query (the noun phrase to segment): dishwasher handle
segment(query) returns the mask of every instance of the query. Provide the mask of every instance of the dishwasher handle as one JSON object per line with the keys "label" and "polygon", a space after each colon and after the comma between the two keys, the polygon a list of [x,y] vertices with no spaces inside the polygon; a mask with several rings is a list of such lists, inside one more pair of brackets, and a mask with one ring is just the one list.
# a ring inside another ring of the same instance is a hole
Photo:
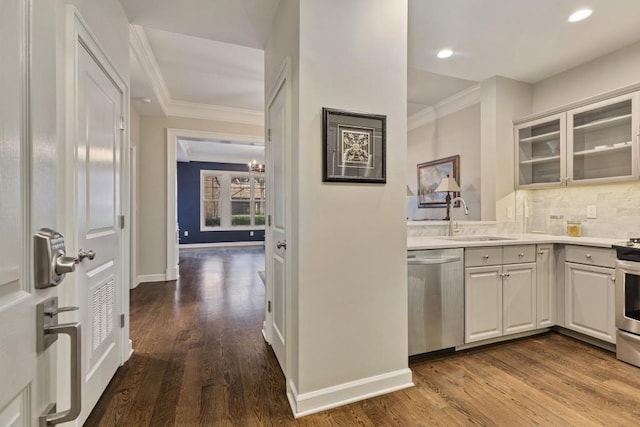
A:
{"label": "dishwasher handle", "polygon": [[407,260],[409,265],[435,265],[449,263],[461,261],[461,257],[443,257],[441,258],[410,258]]}

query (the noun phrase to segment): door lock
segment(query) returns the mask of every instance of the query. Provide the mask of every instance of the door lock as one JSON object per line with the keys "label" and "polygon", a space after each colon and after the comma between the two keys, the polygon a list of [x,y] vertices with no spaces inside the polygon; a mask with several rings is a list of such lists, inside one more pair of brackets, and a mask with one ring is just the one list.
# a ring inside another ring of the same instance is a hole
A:
{"label": "door lock", "polygon": [[34,268],[35,288],[42,289],[59,285],[62,281],[67,273],[75,271],[75,267],[86,258],[92,261],[95,257],[95,252],[91,250],[86,251],[81,249],[76,257],[72,257],[66,256],[64,236],[58,232],[48,228],[41,228],[34,236]]}

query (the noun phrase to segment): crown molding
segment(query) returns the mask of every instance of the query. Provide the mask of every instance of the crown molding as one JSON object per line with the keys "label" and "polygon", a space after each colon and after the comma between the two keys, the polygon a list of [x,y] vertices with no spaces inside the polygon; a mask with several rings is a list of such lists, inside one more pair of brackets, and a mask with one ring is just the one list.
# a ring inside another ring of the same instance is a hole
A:
{"label": "crown molding", "polygon": [[260,126],[264,126],[264,113],[260,111],[206,104],[192,103],[173,100],[169,91],[143,27],[135,24],[130,24],[129,29],[130,48],[140,63],[151,84],[155,96],[165,116],[169,116],[220,121]]}
{"label": "crown molding", "polygon": [[232,141],[236,143],[260,144],[264,144],[264,135],[246,135],[234,133],[228,133],[205,131],[199,131],[190,129],[172,128],[167,129],[168,140],[176,141],[180,138],[193,139],[205,139],[223,141]]}
{"label": "crown molding", "polygon": [[480,102],[481,98],[480,84],[477,84],[454,94],[444,99],[433,106],[430,106],[408,117],[407,124],[408,131],[410,131],[427,124],[437,119],[448,115]]}
{"label": "crown molding", "polygon": [[129,29],[129,40],[130,48],[140,63],[152,86],[153,91],[164,114],[167,114],[171,98],[165,81],[161,73],[154,54],[152,50],[143,27],[138,25],[130,24]]}
{"label": "crown molding", "polygon": [[434,107],[429,106],[424,109],[415,113],[407,118],[407,130],[410,131],[425,125],[435,120],[436,118],[436,112]]}
{"label": "crown molding", "polygon": [[206,104],[193,103],[178,101],[171,101],[166,115],[170,116],[228,122],[246,124],[260,126],[264,126],[264,113],[260,111],[221,106]]}

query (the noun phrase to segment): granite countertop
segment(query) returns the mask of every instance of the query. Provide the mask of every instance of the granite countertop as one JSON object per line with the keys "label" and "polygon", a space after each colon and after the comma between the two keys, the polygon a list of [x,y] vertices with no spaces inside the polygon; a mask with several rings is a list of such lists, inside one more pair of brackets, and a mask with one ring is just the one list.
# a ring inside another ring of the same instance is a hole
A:
{"label": "granite countertop", "polygon": [[547,244],[551,243],[577,245],[595,247],[610,248],[613,243],[620,242],[623,239],[616,239],[592,237],[575,237],[541,234],[490,234],[491,237],[501,237],[509,240],[469,241],[462,240],[466,237],[473,238],[479,236],[471,235],[459,235],[453,236],[455,240],[448,240],[452,238],[445,236],[412,236],[407,239],[407,249],[412,250],[433,249],[456,248],[499,246],[530,244]]}

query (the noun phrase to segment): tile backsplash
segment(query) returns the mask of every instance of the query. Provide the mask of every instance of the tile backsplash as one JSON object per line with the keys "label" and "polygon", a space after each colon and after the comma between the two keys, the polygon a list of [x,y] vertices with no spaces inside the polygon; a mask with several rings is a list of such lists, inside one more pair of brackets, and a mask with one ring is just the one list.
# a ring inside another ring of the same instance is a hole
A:
{"label": "tile backsplash", "polygon": [[[480,235],[503,234],[508,234],[516,232],[515,227],[515,223],[511,221],[507,222],[481,221],[456,221],[456,235]],[[426,236],[447,236],[449,225],[447,221],[408,221],[407,235],[411,237]]]}
{"label": "tile backsplash", "polygon": [[[516,217],[518,221],[516,228],[529,232],[550,232],[550,216],[563,216],[563,221],[572,220],[582,221],[582,235],[590,237],[607,237],[625,239],[632,236],[640,236],[640,183],[634,182],[603,185],[535,190],[517,190],[516,195]],[[587,219],[587,206],[596,206],[597,218],[593,219]],[[525,218],[526,211],[530,216]]]}

